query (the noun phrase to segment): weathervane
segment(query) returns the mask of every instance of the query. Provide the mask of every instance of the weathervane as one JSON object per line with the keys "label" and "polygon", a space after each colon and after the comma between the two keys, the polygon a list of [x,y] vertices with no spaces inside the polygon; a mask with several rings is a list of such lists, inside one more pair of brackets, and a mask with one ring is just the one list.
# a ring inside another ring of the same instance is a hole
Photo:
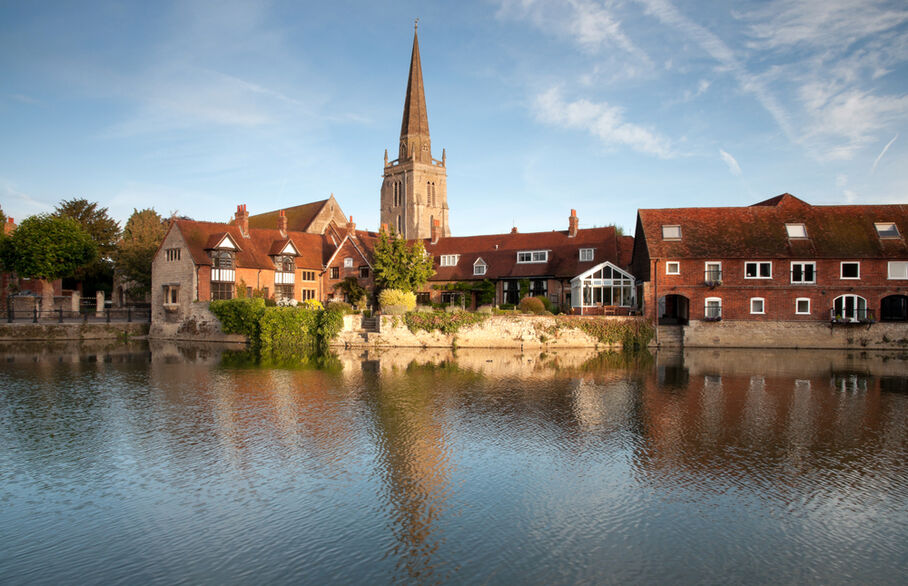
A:
{"label": "weathervane", "polygon": [[414,22],[414,31],[416,31],[418,27],[419,18],[417,17]]}

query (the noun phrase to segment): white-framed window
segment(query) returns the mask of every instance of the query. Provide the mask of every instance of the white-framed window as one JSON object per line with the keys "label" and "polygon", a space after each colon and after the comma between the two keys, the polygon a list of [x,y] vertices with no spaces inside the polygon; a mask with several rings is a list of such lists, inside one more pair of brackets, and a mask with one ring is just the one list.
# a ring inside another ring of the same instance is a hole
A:
{"label": "white-framed window", "polygon": [[810,310],[811,302],[810,298],[797,298],[795,304],[795,313],[798,315],[810,315]]}
{"label": "white-framed window", "polygon": [[353,258],[351,257],[347,257],[345,258],[344,259],[344,268],[352,268],[353,266]]}
{"label": "white-framed window", "polygon": [[662,228],[663,240],[680,240],[682,236],[681,231],[680,225],[663,225]]}
{"label": "white-framed window", "polygon": [[710,297],[705,299],[705,318],[710,319],[721,319],[722,310],[721,312],[722,302],[721,298],[715,297]]}
{"label": "white-framed window", "polygon": [[474,262],[473,269],[473,275],[485,275],[487,270],[487,266],[483,259],[479,258]]}
{"label": "white-framed window", "polygon": [[720,261],[709,261],[705,263],[705,281],[709,283],[717,283],[722,281],[722,269]]}
{"label": "white-framed window", "polygon": [[680,261],[667,261],[665,271],[667,275],[680,275]]}
{"label": "white-framed window", "polygon": [[749,261],[745,263],[745,279],[772,279],[772,263],[769,261]]}
{"label": "white-framed window", "polygon": [[888,279],[908,279],[908,261],[889,261],[888,266]]}
{"label": "white-framed window", "polygon": [[765,299],[760,297],[750,298],[750,314],[765,314]]}
{"label": "white-framed window", "polygon": [[456,266],[458,263],[460,255],[456,254],[450,255],[441,255],[440,258],[440,263],[439,261],[440,266]]}
{"label": "white-framed window", "polygon": [[786,223],[785,225],[787,233],[789,239],[806,239],[807,237],[806,225],[799,223]]}
{"label": "white-framed window", "polygon": [[840,263],[840,279],[860,279],[860,263],[853,261],[844,261]]}
{"label": "white-framed window", "polygon": [[581,248],[579,251],[579,260],[583,262],[594,261],[594,248]]}
{"label": "white-framed window", "polygon": [[878,222],[874,224],[880,239],[887,238],[899,238],[900,234],[895,223],[891,222]]}
{"label": "white-framed window", "polygon": [[548,250],[538,250],[534,251],[521,251],[517,253],[517,263],[542,263],[548,261]]}
{"label": "white-framed window", "polygon": [[812,284],[816,283],[816,263],[812,261],[808,262],[791,262],[791,284]]}
{"label": "white-framed window", "polygon": [[854,322],[869,318],[871,314],[868,312],[866,299],[860,296],[851,294],[838,296],[834,301],[833,308],[833,319]]}

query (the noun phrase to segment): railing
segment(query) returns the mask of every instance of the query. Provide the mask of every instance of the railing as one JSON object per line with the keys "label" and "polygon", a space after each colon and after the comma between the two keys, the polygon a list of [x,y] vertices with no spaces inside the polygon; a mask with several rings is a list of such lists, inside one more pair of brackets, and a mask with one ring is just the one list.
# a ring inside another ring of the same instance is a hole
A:
{"label": "railing", "polygon": [[92,311],[88,312],[67,310],[60,308],[49,310],[43,310],[35,308],[17,310],[10,308],[5,309],[6,323],[22,322],[41,323],[90,323],[137,322],[144,323],[149,322],[151,313],[150,308],[137,308],[133,307],[117,308],[106,308],[100,312]]}
{"label": "railing", "polygon": [[830,308],[829,313],[831,322],[841,324],[872,323],[876,322],[874,310],[867,308],[855,308],[848,310]]}
{"label": "railing", "polygon": [[722,284],[722,269],[705,269],[705,282],[707,286],[713,287]]}

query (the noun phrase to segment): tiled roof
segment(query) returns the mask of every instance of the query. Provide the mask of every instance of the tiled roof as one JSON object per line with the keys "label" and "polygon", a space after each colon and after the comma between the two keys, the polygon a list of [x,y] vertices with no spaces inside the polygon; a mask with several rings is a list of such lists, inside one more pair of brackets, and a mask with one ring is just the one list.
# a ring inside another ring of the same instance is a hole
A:
{"label": "tiled roof", "polygon": [[301,268],[319,268],[323,267],[322,252],[324,241],[321,235],[290,231],[284,237],[278,229],[250,229],[249,238],[244,238],[235,224],[230,224],[185,220],[177,220],[173,223],[179,230],[187,244],[193,259],[197,265],[211,265],[208,249],[219,243],[226,233],[240,246],[236,256],[236,265],[241,268],[275,269],[271,256],[274,250],[280,251],[288,240],[292,240],[300,255],[296,259],[296,265]]}
{"label": "tiled roof", "polygon": [[[303,232],[307,230],[314,219],[324,206],[328,200],[326,199],[283,209],[286,215],[288,229]],[[280,210],[277,210],[249,216],[249,223],[250,228],[268,229],[277,229]]]}
{"label": "tiled roof", "polygon": [[[642,243],[644,237],[650,258],[883,258],[908,258],[908,248],[905,237],[908,232],[908,205],[855,205],[813,206],[789,194],[784,194],[747,207],[688,208],[666,209],[642,209],[638,211],[638,229],[642,228],[643,234],[637,234],[638,243]],[[895,222],[902,237],[895,239],[879,239],[874,222]],[[807,239],[788,239],[785,223],[805,224]],[[681,240],[662,240],[662,225],[681,225]]]}
{"label": "tiled roof", "polygon": [[[575,237],[569,237],[567,231],[505,234],[441,238],[433,245],[430,240],[423,240],[426,250],[434,257],[436,274],[431,280],[436,281],[541,277],[562,278],[571,278],[605,260],[624,268],[628,268],[633,244],[633,237],[617,236],[614,227],[580,229]],[[548,250],[548,261],[544,263],[517,263],[517,251]],[[440,266],[438,256],[460,254],[457,266]],[[479,257],[487,264],[487,273],[481,276],[473,276],[473,265]],[[580,248],[594,248],[594,255],[591,261],[579,261]]]}

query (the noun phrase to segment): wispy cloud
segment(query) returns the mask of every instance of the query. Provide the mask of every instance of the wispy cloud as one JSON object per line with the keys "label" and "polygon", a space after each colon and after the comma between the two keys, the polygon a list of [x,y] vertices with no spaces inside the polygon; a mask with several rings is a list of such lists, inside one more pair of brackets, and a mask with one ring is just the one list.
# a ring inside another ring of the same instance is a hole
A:
{"label": "wispy cloud", "polygon": [[537,120],[544,123],[574,129],[586,130],[606,144],[612,146],[627,146],[639,152],[665,158],[674,156],[670,141],[653,130],[625,121],[622,109],[604,102],[598,103],[583,99],[568,102],[563,99],[560,88],[555,87],[537,96],[534,106]]}
{"label": "wispy cloud", "polygon": [[0,198],[4,203],[5,213],[16,217],[20,216],[24,217],[32,214],[49,212],[53,210],[53,206],[17,189],[15,185],[10,181],[6,179],[0,178]]}
{"label": "wispy cloud", "polygon": [[721,159],[727,166],[729,170],[732,174],[736,176],[741,176],[742,172],[740,165],[734,157],[723,149],[719,149],[719,154]]}
{"label": "wispy cloud", "polygon": [[884,147],[875,160],[872,166],[871,173],[875,173],[878,165],[883,157],[898,137],[897,133]]}

